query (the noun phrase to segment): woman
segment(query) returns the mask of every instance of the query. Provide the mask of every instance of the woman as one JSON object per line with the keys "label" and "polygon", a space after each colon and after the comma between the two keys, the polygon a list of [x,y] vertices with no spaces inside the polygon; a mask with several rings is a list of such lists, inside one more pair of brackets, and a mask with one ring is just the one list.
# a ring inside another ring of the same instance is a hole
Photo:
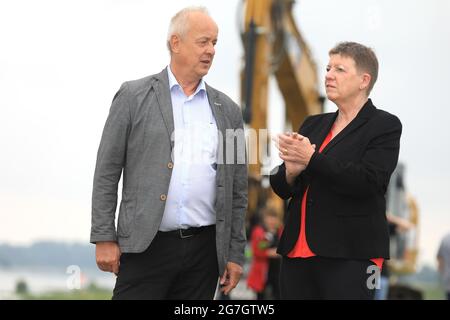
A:
{"label": "woman", "polygon": [[337,112],[311,116],[306,119],[297,133],[287,133],[278,136],[277,146],[280,152],[280,157],[284,162],[270,178],[272,189],[283,199],[290,199],[284,229],[277,252],[282,255],[281,278],[281,299],[373,299],[374,289],[377,284],[374,280],[379,273],[373,266],[381,267],[384,259],[389,258],[389,239],[385,211],[385,194],[391,174],[397,165],[402,124],[396,116],[376,108],[368,97],[376,81],[378,73],[378,62],[373,50],[357,43],[345,42],[330,50],[325,82],[327,97],[339,107]]}

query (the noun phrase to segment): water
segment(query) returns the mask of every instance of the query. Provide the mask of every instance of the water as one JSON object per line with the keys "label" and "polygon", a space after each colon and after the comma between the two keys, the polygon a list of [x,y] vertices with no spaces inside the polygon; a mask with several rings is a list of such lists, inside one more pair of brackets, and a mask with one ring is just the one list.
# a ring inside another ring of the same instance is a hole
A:
{"label": "water", "polygon": [[[84,272],[76,267],[64,269],[48,268],[24,268],[4,269],[0,268],[0,300],[5,299],[15,299],[19,298],[15,294],[17,282],[21,280],[25,281],[29,292],[33,294],[38,294],[50,291],[55,291],[68,292],[76,288],[83,289],[93,283],[98,287],[112,290],[115,284],[115,276],[111,273],[107,273],[94,270],[89,270]],[[231,299],[255,299],[255,294],[246,287],[246,279],[242,278],[235,289],[231,293]]]}
{"label": "water", "polygon": [[98,287],[112,290],[115,283],[115,278],[114,274],[91,270],[86,271],[80,270],[77,266],[65,269],[51,269],[47,268],[21,269],[0,269],[0,299],[5,299],[9,297],[13,297],[18,281],[22,280],[26,282],[29,292],[35,294],[41,293],[54,290],[68,292],[74,289],[83,289],[93,283]]}

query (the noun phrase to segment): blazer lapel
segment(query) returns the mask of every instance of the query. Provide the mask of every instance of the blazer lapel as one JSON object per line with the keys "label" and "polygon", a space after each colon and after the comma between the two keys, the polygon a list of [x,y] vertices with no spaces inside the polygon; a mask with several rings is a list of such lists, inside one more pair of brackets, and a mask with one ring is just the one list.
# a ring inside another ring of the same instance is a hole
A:
{"label": "blazer lapel", "polygon": [[171,141],[171,145],[173,149],[174,142],[172,138],[172,134],[174,130],[174,125],[172,105],[167,71],[167,67],[155,77],[160,81],[156,81],[156,96],[161,114]]}
{"label": "blazer lapel", "polygon": [[223,205],[223,201],[221,200],[225,198],[224,190],[225,182],[225,169],[223,165],[220,164],[226,164],[226,137],[225,133],[226,129],[226,125],[222,102],[218,100],[218,96],[214,89],[213,89],[205,83],[206,90],[209,104],[211,108],[214,117],[216,121],[217,127],[221,135],[218,140],[217,160],[218,162],[216,177],[216,191],[217,195],[224,195],[216,197],[216,202],[215,204],[216,212],[221,215],[216,217],[218,221],[220,220],[224,221],[224,212],[222,209]]}
{"label": "blazer lapel", "polygon": [[326,153],[335,146],[341,141],[348,135],[352,132],[356,130],[367,122],[375,109],[370,99],[369,99],[363,107],[355,118],[336,136],[335,136],[323,150],[322,153]]}
{"label": "blazer lapel", "polygon": [[330,114],[325,120],[323,126],[319,129],[317,133],[314,134],[309,137],[310,141],[312,144],[316,144],[318,150],[328,134],[337,116],[338,112],[333,113],[335,114]]}
{"label": "blazer lapel", "polygon": [[205,83],[209,103],[214,117],[216,121],[217,127],[222,137],[218,139],[219,144],[218,147],[218,151],[219,163],[225,163],[226,155],[226,126],[225,119],[222,102],[218,100],[218,96],[214,89],[213,89]]}
{"label": "blazer lapel", "polygon": [[206,84],[205,85],[209,103],[214,117],[216,121],[218,128],[224,135],[225,131],[225,121],[223,111],[222,109],[223,107],[222,103],[217,99],[217,94],[211,87]]}

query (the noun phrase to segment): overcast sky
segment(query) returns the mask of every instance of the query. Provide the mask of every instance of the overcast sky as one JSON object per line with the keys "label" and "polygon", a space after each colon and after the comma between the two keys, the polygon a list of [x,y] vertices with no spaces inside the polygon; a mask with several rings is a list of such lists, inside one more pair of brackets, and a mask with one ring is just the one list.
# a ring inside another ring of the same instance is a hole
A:
{"label": "overcast sky", "polygon": [[[90,229],[90,210],[93,172],[99,140],[112,98],[123,81],[140,78],[160,71],[168,64],[169,58],[165,45],[167,27],[170,17],[178,10],[188,5],[206,5],[219,25],[219,38],[214,65],[205,80],[239,102],[239,74],[241,66],[242,51],[238,30],[238,0],[218,1],[179,1],[112,0],[106,1],[17,0],[0,2],[0,105],[1,109],[0,142],[1,155],[0,214],[0,242],[23,244],[42,239],[88,242]],[[448,141],[450,137],[447,121],[450,117],[449,104],[446,96],[450,82],[450,1],[434,0],[304,0],[297,2],[294,9],[298,24],[311,49],[318,66],[320,79],[324,76],[328,50],[338,42],[345,40],[358,41],[374,48],[380,60],[380,75],[372,95],[375,105],[399,116],[404,126],[400,157],[407,167],[406,179],[407,188],[417,199],[420,209],[420,260],[433,263],[438,244],[443,235],[450,230],[450,178]],[[273,82],[270,98],[273,130],[282,130],[281,112],[283,104]],[[326,111],[335,111],[335,106],[328,101]],[[321,81],[320,90],[325,92]]]}

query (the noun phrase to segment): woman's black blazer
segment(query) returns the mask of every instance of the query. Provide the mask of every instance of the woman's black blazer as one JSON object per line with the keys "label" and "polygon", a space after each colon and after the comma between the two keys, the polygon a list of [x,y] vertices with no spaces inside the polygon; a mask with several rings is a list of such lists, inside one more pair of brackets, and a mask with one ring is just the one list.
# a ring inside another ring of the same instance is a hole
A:
{"label": "woman's black blazer", "polygon": [[[386,206],[385,195],[390,177],[397,164],[399,152],[402,124],[396,116],[375,107],[369,99],[352,122],[330,141],[321,153],[315,152],[306,168],[296,179],[293,186],[287,185],[284,164],[274,169],[270,178],[271,187],[282,199],[290,199],[285,218],[285,224],[278,248],[278,253],[285,256],[292,250],[299,236],[301,199],[305,190],[309,186],[306,208],[306,236],[309,247],[317,255],[327,257],[335,257],[353,259],[389,258],[389,238],[386,217]],[[309,138],[312,144],[316,144],[318,150],[331,128],[338,114],[338,112],[309,116],[299,129],[299,133]]]}

